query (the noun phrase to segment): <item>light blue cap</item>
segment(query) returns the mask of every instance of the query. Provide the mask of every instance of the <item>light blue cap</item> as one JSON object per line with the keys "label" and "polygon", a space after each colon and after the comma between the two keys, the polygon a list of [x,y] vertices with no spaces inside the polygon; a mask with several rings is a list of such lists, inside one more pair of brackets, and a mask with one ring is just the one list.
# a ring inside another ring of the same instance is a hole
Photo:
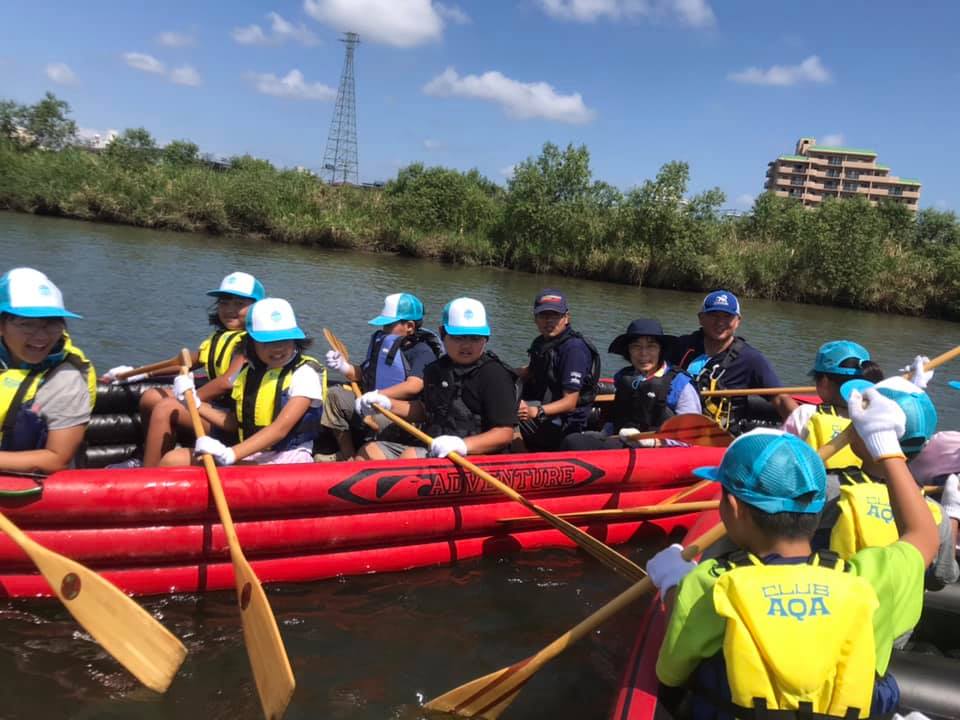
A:
{"label": "light blue cap", "polygon": [[23,267],[11,269],[0,278],[0,312],[8,313],[15,316],[42,318],[50,317],[73,318],[81,318],[81,316],[65,309],[61,291],[45,274],[32,268]]}
{"label": "light blue cap", "polygon": [[223,278],[219,287],[206,293],[210,296],[220,297],[225,296],[234,296],[251,299],[257,301],[264,299],[266,295],[264,287],[254,276],[244,272],[233,272]]}
{"label": "light blue cap", "polygon": [[385,298],[383,308],[378,316],[368,321],[368,324],[375,326],[386,326],[401,321],[419,321],[423,319],[424,311],[422,302],[415,296],[409,293],[397,293],[389,295]]}
{"label": "light blue cap", "polygon": [[305,339],[305,334],[297,324],[297,320],[291,305],[286,300],[277,298],[266,298],[253,304],[248,312],[246,319],[246,328],[249,335],[257,342],[265,343],[289,340],[298,340]]}
{"label": "light blue cap", "polygon": [[442,315],[442,322],[445,332],[451,335],[468,336],[478,336],[489,337],[491,333],[488,323],[485,308],[481,302],[472,298],[462,297],[451,301],[444,307]]}
{"label": "light blue cap", "polygon": [[782,512],[803,513],[819,513],[826,501],[826,472],[823,462],[811,447],[794,435],[779,431],[761,428],[741,435],[726,449],[719,467],[699,467],[693,472],[698,477],[720,482],[726,490],[741,500],[769,514]]}
{"label": "light blue cap", "polygon": [[857,377],[861,375],[860,367],[841,367],[841,363],[851,358],[859,360],[860,364],[871,359],[870,355],[866,348],[855,342],[843,340],[824,343],[817,352],[813,369],[809,371],[808,375],[813,376],[818,373]]}
{"label": "light blue cap", "polygon": [[935,407],[927,394],[920,388],[901,377],[897,376],[882,381],[876,385],[864,379],[857,379],[845,382],[840,389],[841,396],[848,402],[850,394],[855,390],[861,393],[872,387],[876,388],[880,393],[896,402],[902,409],[906,417],[905,432],[900,438],[900,446],[906,456],[910,457],[917,454],[936,431],[938,416]]}
{"label": "light blue cap", "polygon": [[960,390],[960,381],[954,380],[952,380],[948,382],[948,384],[951,388],[958,390]]}

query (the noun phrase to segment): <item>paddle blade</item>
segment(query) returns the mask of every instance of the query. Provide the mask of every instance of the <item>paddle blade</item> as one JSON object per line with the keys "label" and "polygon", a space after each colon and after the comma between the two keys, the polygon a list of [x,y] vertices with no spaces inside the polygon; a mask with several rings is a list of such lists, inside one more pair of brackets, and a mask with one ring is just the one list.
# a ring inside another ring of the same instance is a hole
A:
{"label": "paddle blade", "polygon": [[179,640],[145,610],[122,591],[98,574],[78,563],[43,547],[26,537],[13,538],[32,560],[57,596],[75,619],[99,644],[146,686],[159,693],[165,692],[186,656],[187,650]]}
{"label": "paddle blade", "polygon": [[535,663],[536,655],[513,665],[467,683],[452,690],[430,701],[425,705],[425,709],[451,713],[464,717],[475,717],[487,720],[494,720],[506,709],[533,674],[541,667],[542,663]]}
{"label": "paddle blade", "polygon": [[691,413],[674,416],[665,421],[658,432],[654,436],[660,438],[668,438],[694,445],[717,447],[727,447],[734,439],[731,433],[721,427],[713,420],[705,416]]}
{"label": "paddle blade", "polygon": [[238,602],[240,608],[245,643],[265,718],[269,720],[278,720],[283,716],[295,689],[295,678],[273,613],[261,584],[243,555],[238,553],[233,559]]}

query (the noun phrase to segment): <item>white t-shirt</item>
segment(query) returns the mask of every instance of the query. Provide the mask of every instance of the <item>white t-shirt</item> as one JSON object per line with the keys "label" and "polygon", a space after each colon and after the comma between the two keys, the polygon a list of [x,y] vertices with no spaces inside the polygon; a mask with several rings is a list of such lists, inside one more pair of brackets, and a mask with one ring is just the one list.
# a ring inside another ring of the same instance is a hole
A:
{"label": "white t-shirt", "polygon": [[288,390],[290,397],[306,397],[311,399],[311,407],[322,407],[323,395],[322,381],[319,373],[311,366],[305,364],[295,370],[291,377],[291,382]]}
{"label": "white t-shirt", "polygon": [[817,412],[818,405],[805,403],[799,405],[787,418],[782,427],[783,431],[790,433],[802,439],[806,439],[808,432],[807,426],[810,420]]}

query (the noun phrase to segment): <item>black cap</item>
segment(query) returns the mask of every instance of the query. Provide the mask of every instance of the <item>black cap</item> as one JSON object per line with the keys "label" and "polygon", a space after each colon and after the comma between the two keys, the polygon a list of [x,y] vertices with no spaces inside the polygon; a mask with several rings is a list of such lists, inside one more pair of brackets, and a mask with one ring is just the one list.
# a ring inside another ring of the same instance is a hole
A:
{"label": "black cap", "polygon": [[625,333],[618,336],[611,342],[607,352],[618,354],[629,360],[629,353],[628,346],[636,337],[646,336],[658,338],[663,350],[675,340],[676,336],[665,334],[659,321],[647,318],[638,318],[630,323]]}
{"label": "black cap", "polygon": [[564,294],[556,290],[550,289],[545,289],[538,294],[534,301],[534,314],[538,314],[546,311],[553,311],[566,314],[569,311]]}

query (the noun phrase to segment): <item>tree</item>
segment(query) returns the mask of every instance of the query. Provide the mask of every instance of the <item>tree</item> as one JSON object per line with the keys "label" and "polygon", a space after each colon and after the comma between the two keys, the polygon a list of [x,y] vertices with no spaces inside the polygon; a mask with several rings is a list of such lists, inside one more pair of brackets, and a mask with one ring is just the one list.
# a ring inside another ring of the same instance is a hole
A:
{"label": "tree", "polygon": [[159,152],[152,136],[145,128],[129,128],[109,142],[104,151],[104,155],[108,160],[124,167],[134,167],[153,163],[157,158]]}
{"label": "tree", "polygon": [[26,129],[33,137],[33,146],[51,150],[60,150],[76,140],[77,124],[66,116],[70,113],[70,107],[68,103],[57,98],[54,94],[47,92],[42,100],[26,109],[25,122]]}
{"label": "tree", "polygon": [[195,143],[184,140],[176,140],[164,147],[161,154],[163,162],[172,166],[183,167],[197,163],[200,159],[199,148]]}

